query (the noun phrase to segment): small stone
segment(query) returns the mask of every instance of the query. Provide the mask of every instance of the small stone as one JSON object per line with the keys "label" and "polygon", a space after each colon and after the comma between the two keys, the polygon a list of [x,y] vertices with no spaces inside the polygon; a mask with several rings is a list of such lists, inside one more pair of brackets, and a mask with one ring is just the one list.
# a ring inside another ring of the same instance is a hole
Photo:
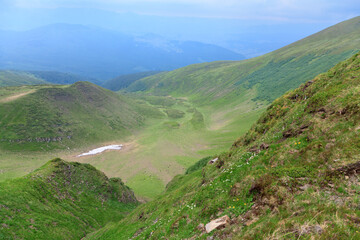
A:
{"label": "small stone", "polygon": [[345,176],[345,179],[348,180],[349,178],[349,176]]}
{"label": "small stone", "polygon": [[209,164],[213,164],[219,159],[217,158],[211,160],[210,159]]}
{"label": "small stone", "polygon": [[215,229],[217,229],[224,226],[230,222],[230,218],[226,215],[222,217],[212,221],[207,224],[206,224],[205,228],[207,233],[209,233]]}

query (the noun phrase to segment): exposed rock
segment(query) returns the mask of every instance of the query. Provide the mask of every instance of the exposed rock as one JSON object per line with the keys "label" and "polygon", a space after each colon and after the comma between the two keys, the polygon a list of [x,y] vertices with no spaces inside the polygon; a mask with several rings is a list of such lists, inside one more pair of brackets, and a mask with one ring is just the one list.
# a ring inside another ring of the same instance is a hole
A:
{"label": "exposed rock", "polygon": [[207,224],[206,224],[205,228],[207,233],[209,233],[215,229],[217,229],[223,227],[230,222],[230,218],[226,215],[222,217],[212,221]]}
{"label": "exposed rock", "polygon": [[211,160],[210,159],[209,164],[213,164],[219,159],[217,158]]}

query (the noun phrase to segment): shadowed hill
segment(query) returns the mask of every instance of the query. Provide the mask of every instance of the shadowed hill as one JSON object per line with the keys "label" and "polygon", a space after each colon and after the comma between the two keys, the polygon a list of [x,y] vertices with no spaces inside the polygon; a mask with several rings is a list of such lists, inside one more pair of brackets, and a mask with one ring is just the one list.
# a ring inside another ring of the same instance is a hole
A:
{"label": "shadowed hill", "polygon": [[127,91],[145,91],[152,94],[188,97],[198,104],[203,105],[211,99],[213,105],[217,105],[223,108],[224,103],[232,103],[250,92],[256,92],[252,99],[261,100],[272,101],[286,92],[307,81],[319,74],[326,71],[339,62],[348,58],[360,50],[360,16],[338,24],[290,45],[268,54],[255,58],[247,60],[234,62],[216,62],[192,65],[176,70],[148,77],[142,80],[136,82],[128,87]]}
{"label": "shadowed hill", "polygon": [[[191,168],[186,175],[180,175],[168,184],[167,192],[155,200],[139,207],[122,221],[116,224],[110,224],[99,231],[89,235],[87,239],[162,239],[206,239],[210,236],[221,239],[311,239],[356,239],[360,237],[358,229],[360,214],[358,207],[359,200],[360,144],[360,55],[358,54],[345,61],[340,63],[326,73],[320,75],[295,90],[289,92],[272,103],[267,110],[246,134],[236,141],[231,150],[213,157],[214,163],[210,164],[206,158]],[[206,233],[203,225],[226,214],[229,218],[221,228]]]}
{"label": "shadowed hill", "polygon": [[104,174],[88,164],[70,163],[64,161],[60,159],[54,159],[43,166],[39,169],[24,177],[0,183],[0,239],[79,239],[85,236],[87,233],[96,229],[111,221],[119,220],[132,210],[138,204],[133,192],[118,178],[114,178],[108,179]]}
{"label": "shadowed hill", "polygon": [[[28,93],[18,98],[13,98],[12,101],[0,101],[0,126],[2,130],[0,134],[0,145],[3,149],[12,150],[22,149],[23,150],[47,150],[55,148],[71,148],[85,144],[94,143],[102,141],[106,141],[127,136],[134,130],[142,125],[146,117],[156,117],[162,114],[156,110],[148,106],[137,103],[130,99],[112,92],[90,83],[86,82],[78,82],[69,86],[45,86],[33,88],[28,86]],[[10,88],[2,89],[2,92],[11,92],[10,96],[2,97],[8,99],[17,94],[17,90],[26,91],[23,86],[20,88]]]}

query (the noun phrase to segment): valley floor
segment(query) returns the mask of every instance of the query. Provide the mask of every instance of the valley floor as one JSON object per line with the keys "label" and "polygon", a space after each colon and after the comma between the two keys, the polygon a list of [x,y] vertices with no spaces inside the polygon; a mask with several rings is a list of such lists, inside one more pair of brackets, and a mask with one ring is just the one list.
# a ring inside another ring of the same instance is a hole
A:
{"label": "valley floor", "polygon": [[[78,161],[84,163],[90,163],[110,177],[121,177],[126,184],[132,188],[139,199],[145,201],[153,199],[163,191],[167,183],[176,175],[183,173],[185,169],[200,159],[229,149],[234,139],[246,132],[264,110],[264,106],[256,104],[250,101],[240,103],[236,106],[229,106],[218,109],[197,107],[184,98],[159,97],[156,101],[144,97],[144,101],[151,105],[156,107],[164,113],[164,118],[149,120],[143,128],[130,137],[70,150],[55,151],[43,153],[24,153],[0,152],[0,181],[22,176],[39,167],[50,159],[57,157],[70,161]],[[106,151],[100,154],[81,157],[76,157],[80,154],[99,147],[116,144],[123,144],[123,149],[119,151]]]}

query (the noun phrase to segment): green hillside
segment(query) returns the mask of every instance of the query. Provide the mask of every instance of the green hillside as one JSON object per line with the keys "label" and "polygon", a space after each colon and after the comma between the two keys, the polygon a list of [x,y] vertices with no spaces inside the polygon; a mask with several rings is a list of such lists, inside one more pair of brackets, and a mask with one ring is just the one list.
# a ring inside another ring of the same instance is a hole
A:
{"label": "green hillside", "polygon": [[146,117],[162,115],[157,110],[143,104],[136,103],[132,100],[87,82],[78,82],[69,86],[31,86],[11,88],[0,88],[0,127],[2,130],[0,133],[0,147],[4,150],[38,150],[67,149],[103,141],[109,141],[126,137],[130,135],[135,128],[142,126]]}
{"label": "green hillside", "polygon": [[225,104],[233,103],[250,92],[255,92],[253,99],[271,101],[288,91],[311,79],[317,75],[328,70],[339,62],[348,58],[360,50],[360,16],[338,24],[306,38],[271,53],[252,59],[241,61],[228,61],[207,63],[188,66],[174,71],[162,73],[137,81],[128,87],[127,91],[145,91],[152,94],[187,97],[194,102],[201,105],[208,104],[210,99],[212,105],[223,108]]}
{"label": "green hillside", "polygon": [[[345,61],[340,63],[327,72],[291,91],[272,103],[247,133],[237,140],[229,151],[201,161],[189,169],[186,174],[177,176],[167,186],[167,191],[155,200],[140,206],[122,221],[109,224],[104,228],[87,236],[87,239],[205,239],[212,236],[218,239],[360,239],[359,225],[360,219],[359,203],[360,139],[360,55],[358,54]],[[223,228],[206,233],[202,225],[226,215],[230,218]],[[208,160],[218,158],[214,164],[207,164]]]}
{"label": "green hillside", "polygon": [[148,72],[143,72],[131,74],[123,75],[120,76],[109,80],[103,83],[102,85],[103,87],[113,91],[118,91],[122,89],[126,88],[136,81],[140,79],[160,73],[160,71],[146,71]]}
{"label": "green hillside", "polygon": [[7,86],[14,86],[29,85],[46,84],[48,83],[44,80],[29,73],[14,71],[0,71],[0,87]]}
{"label": "green hillside", "polygon": [[[252,125],[266,109],[270,103],[267,99],[272,100],[288,91],[311,79],[320,73],[325,72],[340,61],[353,55],[356,49],[360,49],[360,17],[339,24],[279,50],[257,58],[235,62],[216,62],[193,65],[173,71],[162,73],[139,80],[126,89],[131,96],[145,100],[152,106],[159,108],[169,117],[152,123],[145,130],[135,137],[132,150],[121,155],[119,159],[109,155],[106,163],[99,157],[88,162],[105,171],[107,175],[117,174],[123,177],[127,184],[133,188],[138,197],[152,199],[163,190],[165,185],[176,175],[182,173],[199,159],[211,155],[228,150],[235,139],[248,131]],[[146,187],[142,186],[145,181]]]}
{"label": "green hillside", "polygon": [[0,239],[80,239],[90,232],[104,226],[107,222],[120,220],[138,205],[137,201],[132,191],[118,178],[114,178],[108,179],[104,174],[88,164],[70,163],[64,161],[60,159],[54,159],[30,174],[24,177],[0,183]]}

